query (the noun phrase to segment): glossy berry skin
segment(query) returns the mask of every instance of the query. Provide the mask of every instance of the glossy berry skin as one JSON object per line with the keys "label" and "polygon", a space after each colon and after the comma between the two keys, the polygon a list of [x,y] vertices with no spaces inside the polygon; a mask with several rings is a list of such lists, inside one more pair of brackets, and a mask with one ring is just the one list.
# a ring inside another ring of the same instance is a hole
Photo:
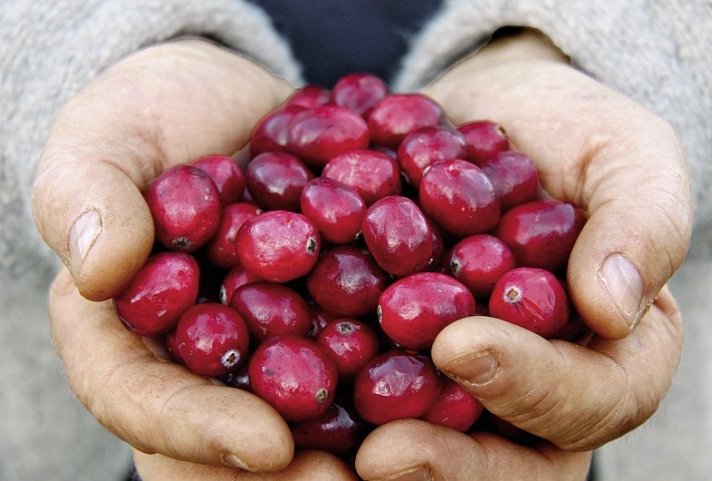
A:
{"label": "glossy berry skin", "polygon": [[477,120],[460,125],[458,129],[464,136],[467,154],[467,160],[479,165],[490,157],[504,151],[509,150],[509,141],[505,132],[499,124],[488,120]]}
{"label": "glossy berry skin", "polygon": [[360,371],[354,382],[354,405],[359,415],[365,420],[377,426],[397,419],[420,418],[428,411],[440,393],[441,381],[431,360],[426,356],[397,349],[382,354],[375,358]]}
{"label": "glossy berry skin", "polygon": [[300,196],[304,187],[314,176],[304,163],[294,156],[284,152],[266,152],[256,156],[248,163],[245,174],[247,186],[256,203],[266,210],[281,210],[298,211]]}
{"label": "glossy berry skin", "polygon": [[465,144],[463,136],[457,131],[444,128],[426,127],[413,132],[405,137],[399,146],[397,154],[398,162],[411,185],[417,188],[420,184],[424,170],[429,166],[438,161],[465,157]]}
{"label": "glossy berry skin", "polygon": [[375,105],[376,105],[389,94],[388,88],[383,80],[378,77],[371,74],[363,73],[351,73],[340,78],[335,84],[332,90],[332,100],[335,105],[347,108],[355,112],[366,118]]}
{"label": "glossy berry skin", "polygon": [[294,425],[291,429],[296,447],[300,449],[317,449],[339,455],[346,454],[358,445],[363,436],[365,428],[364,424],[353,409],[349,409],[337,402],[333,402],[326,412],[312,419]]}
{"label": "glossy berry skin", "polygon": [[433,236],[429,222],[418,206],[411,199],[401,196],[389,196],[381,199],[369,207],[362,225],[362,233],[369,250],[380,267],[387,272],[395,276],[405,276],[423,270],[429,265],[433,252]]}
{"label": "glossy berry skin", "polygon": [[252,337],[257,340],[263,340],[268,337],[287,334],[301,336],[306,336],[312,326],[311,312],[305,300],[294,290],[284,285],[265,282],[252,282],[237,288],[231,297],[229,305],[242,316],[246,323]]}
{"label": "glossy berry skin", "polygon": [[362,221],[367,209],[366,203],[356,190],[338,181],[324,177],[319,177],[310,181],[301,192],[300,203],[301,213],[311,220],[317,228],[324,240],[333,244],[347,244],[354,241],[361,229]]}
{"label": "glossy berry skin", "polygon": [[190,307],[195,304],[198,296],[200,271],[198,264],[190,254],[175,252],[165,252],[152,255],[115,300],[115,304],[118,317],[130,330],[141,336],[153,336],[166,333],[174,328],[180,316]]}
{"label": "glossy berry skin", "polygon": [[361,116],[345,108],[327,105],[296,113],[290,122],[287,142],[288,150],[312,167],[322,167],[332,158],[347,151],[367,148],[369,141],[369,131],[365,121]]}
{"label": "glossy berry skin", "polygon": [[316,342],[335,363],[340,380],[353,379],[365,364],[369,362],[378,354],[379,344],[376,333],[366,324],[355,319],[342,319],[334,320],[326,325],[317,337]]}
{"label": "glossy berry skin", "polygon": [[307,274],[314,266],[318,258],[321,242],[318,230],[310,220],[301,214],[280,210],[262,213],[245,221],[236,236],[237,250],[240,264],[253,274],[265,280],[273,282],[287,282]]}
{"label": "glossy berry skin", "polygon": [[377,145],[382,145],[396,150],[401,141],[409,134],[423,127],[436,127],[444,123],[444,114],[439,104],[422,94],[414,93],[410,94],[392,94],[386,97],[373,108],[367,119],[372,142]]}
{"label": "glossy berry skin", "polygon": [[536,267],[559,273],[565,269],[573,246],[585,223],[585,217],[583,211],[568,203],[556,200],[540,200],[522,204],[506,212],[502,217],[495,234],[508,245],[514,254],[519,266]]}
{"label": "glossy berry skin", "polygon": [[221,203],[224,205],[239,201],[243,194],[245,186],[245,180],[244,175],[237,163],[236,160],[229,156],[217,154],[209,154],[201,157],[193,161],[192,165],[206,172],[211,178],[215,184],[220,195]]}
{"label": "glossy berry skin", "polygon": [[507,245],[497,237],[487,234],[480,234],[467,237],[459,241],[450,251],[447,262],[448,272],[456,279],[466,285],[476,298],[483,298],[489,296],[496,282],[507,272],[517,267],[515,257]]}
{"label": "glossy berry skin", "polygon": [[299,106],[307,108],[314,108],[329,104],[331,101],[331,91],[328,89],[318,85],[310,84],[297,89],[286,101],[285,106]]}
{"label": "glossy berry skin", "polygon": [[244,202],[237,202],[223,206],[220,224],[217,231],[206,247],[206,254],[211,263],[223,269],[229,269],[239,264],[239,258],[237,252],[237,247],[235,241],[237,233],[244,222],[248,219],[262,213],[262,210],[252,203]]}
{"label": "glossy berry skin", "polygon": [[488,177],[493,185],[503,211],[520,204],[535,200],[538,194],[539,180],[537,169],[532,160],[522,153],[510,150],[498,153],[479,164],[483,171]]}
{"label": "glossy berry skin", "polygon": [[219,191],[209,175],[199,168],[189,165],[178,165],[166,170],[150,183],[145,194],[145,198],[153,218],[157,240],[168,249],[177,251],[192,252],[207,243],[218,229],[222,208]]}
{"label": "glossy berry skin", "polygon": [[220,303],[228,305],[235,290],[243,285],[253,282],[263,281],[262,279],[249,272],[239,265],[237,265],[228,271],[223,280],[220,287],[219,297]]}
{"label": "glossy berry skin", "polygon": [[311,296],[320,307],[333,315],[344,317],[361,317],[373,313],[377,306],[379,297],[387,285],[388,279],[368,252],[359,248],[345,245],[335,247],[329,250],[322,255],[313,269],[308,275],[306,281],[307,288]]}
{"label": "glossy berry skin", "polygon": [[425,171],[419,189],[419,198],[422,209],[430,218],[435,219],[442,228],[450,234],[460,238],[488,231],[496,226],[500,217],[500,204],[490,180],[478,166],[459,159],[436,162]]}
{"label": "glossy berry skin", "polygon": [[400,169],[396,161],[384,153],[373,150],[363,149],[346,152],[331,159],[323,169],[322,176],[338,181],[351,187],[357,191],[369,206],[379,199],[387,196],[400,194],[402,189],[400,173]]}
{"label": "glossy berry skin", "polygon": [[426,414],[422,418],[423,420],[453,429],[460,432],[467,432],[482,413],[484,409],[483,405],[468,391],[460,385],[449,379],[444,379],[442,388],[437,398]]}
{"label": "glossy berry skin", "polygon": [[254,156],[266,152],[287,151],[289,126],[296,113],[306,110],[306,107],[299,105],[287,105],[279,108],[268,114],[258,121],[253,130],[251,135],[250,148],[251,155]]}
{"label": "glossy berry skin", "polygon": [[380,297],[377,310],[379,322],[384,332],[394,341],[405,348],[417,350],[429,348],[440,331],[449,324],[459,319],[474,315],[476,306],[475,299],[466,286],[446,274],[431,272],[421,272],[400,279],[386,288]]}
{"label": "glossy berry skin", "polygon": [[525,267],[519,267],[508,272],[497,282],[490,296],[489,305],[490,315],[517,325],[547,338],[554,336],[562,329],[569,319],[569,302],[563,286],[552,273],[544,269]]}
{"label": "glossy berry skin", "polygon": [[299,422],[315,418],[327,411],[334,398],[337,384],[337,374],[334,362],[312,341],[298,336],[276,336],[267,339],[256,348],[249,361],[248,374],[253,392],[273,406],[287,421]]}
{"label": "glossy berry skin", "polygon": [[192,372],[205,376],[218,377],[235,370],[247,359],[249,348],[249,335],[247,327],[244,321],[238,313],[229,307],[218,303],[206,303],[192,306],[181,317],[176,327],[176,341],[181,359]]}

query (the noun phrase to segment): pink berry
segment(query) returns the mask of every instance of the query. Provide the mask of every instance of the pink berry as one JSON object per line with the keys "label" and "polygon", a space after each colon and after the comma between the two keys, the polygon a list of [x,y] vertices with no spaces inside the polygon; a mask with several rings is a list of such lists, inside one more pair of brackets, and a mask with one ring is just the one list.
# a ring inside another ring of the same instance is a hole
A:
{"label": "pink berry", "polygon": [[314,177],[306,165],[296,157],[284,152],[266,152],[256,156],[248,163],[245,175],[248,189],[258,205],[267,210],[284,210],[297,211],[299,207],[299,199],[304,186]]}
{"label": "pink berry", "polygon": [[265,280],[273,282],[287,282],[298,278],[308,273],[313,267],[318,259],[321,243],[318,231],[314,224],[301,214],[280,210],[262,213],[245,221],[235,237],[241,265],[253,274]]}
{"label": "pink berry", "polygon": [[568,320],[569,316],[569,302],[563,287],[556,277],[550,272],[544,269],[525,267],[519,267],[508,272],[497,282],[491,294],[489,302],[489,310],[491,315],[512,323],[536,333],[544,337],[551,337],[561,330]]}
{"label": "pink berry", "polygon": [[152,215],[156,231],[156,237],[159,242],[169,249],[178,251],[193,252],[210,240],[218,228],[222,207],[218,190],[208,174],[196,167],[188,165],[178,165],[166,170],[150,183],[145,194],[145,198]]}
{"label": "pink berry", "polygon": [[344,245],[335,247],[324,253],[306,279],[307,288],[314,301],[321,307],[334,315],[345,317],[360,317],[372,313],[376,308],[380,296],[388,282],[387,278],[367,251],[354,247]]}
{"label": "pink berry", "polygon": [[365,121],[361,116],[345,108],[328,105],[296,113],[289,126],[288,141],[287,145],[290,152],[297,156],[311,166],[322,167],[332,158],[347,151],[367,148],[369,141],[369,131]]}
{"label": "pink berry", "polygon": [[429,263],[433,254],[433,235],[428,221],[418,206],[410,199],[400,196],[389,196],[381,199],[369,207],[362,226],[363,237],[372,255],[380,267],[387,272],[396,276],[405,276],[423,270]]}
{"label": "pink berry", "polygon": [[201,157],[193,161],[192,165],[206,172],[211,178],[215,184],[220,195],[221,203],[224,205],[239,201],[243,194],[245,186],[244,174],[238,165],[235,159],[229,156],[216,154],[209,154]]}
{"label": "pink berry", "polygon": [[365,73],[351,73],[342,77],[337,81],[332,90],[332,97],[335,105],[347,108],[365,117],[367,117],[373,107],[389,94],[389,90],[383,80],[376,76]]}
{"label": "pink berry", "polygon": [[300,106],[308,108],[314,108],[329,104],[331,101],[331,94],[330,90],[321,86],[313,84],[309,84],[298,89],[285,101],[285,106]]}
{"label": "pink berry", "polygon": [[365,427],[363,422],[354,411],[337,402],[333,402],[326,412],[312,419],[294,425],[291,429],[296,447],[300,449],[318,449],[340,455],[346,454],[357,446],[363,437]]}
{"label": "pink berry", "polygon": [[373,108],[367,119],[372,141],[374,144],[381,145],[396,149],[401,141],[410,133],[423,127],[436,127],[442,124],[444,120],[444,115],[441,106],[431,99],[421,94],[414,93],[412,94],[392,94],[386,97]]}
{"label": "pink berry", "polygon": [[235,290],[241,286],[249,283],[261,281],[262,279],[249,272],[239,265],[237,265],[229,270],[223,279],[220,288],[219,295],[219,299],[221,303],[226,305],[229,304]]}
{"label": "pink berry", "polygon": [[536,167],[530,158],[519,152],[513,151],[504,151],[490,157],[479,165],[491,181],[498,197],[503,211],[520,204],[535,200],[538,194],[539,180]]}
{"label": "pink berry", "polygon": [[230,300],[229,305],[242,316],[246,323],[251,336],[258,340],[263,340],[267,337],[286,334],[300,336],[306,336],[312,326],[311,312],[306,302],[299,293],[285,285],[265,282],[253,282],[244,285],[235,290]]}
{"label": "pink berry", "polygon": [[377,335],[368,325],[358,320],[341,318],[333,321],[326,325],[316,339],[317,343],[335,363],[339,378],[345,380],[354,378],[365,364],[369,362],[377,355],[379,346]]}
{"label": "pink berry", "polygon": [[359,415],[365,420],[377,426],[398,419],[419,418],[427,412],[438,397],[441,386],[438,374],[431,360],[426,356],[399,350],[392,350],[378,356],[365,366],[356,377],[354,385],[354,404]]}
{"label": "pink berry", "polygon": [[315,418],[327,411],[335,396],[337,381],[337,373],[333,361],[311,340],[294,336],[276,336],[267,339],[256,348],[249,361],[248,374],[253,392],[273,406],[287,421],[299,422]]}
{"label": "pink berry", "polygon": [[218,303],[206,303],[196,305],[188,309],[181,317],[176,328],[176,340],[181,358],[190,370],[203,376],[218,377],[236,369],[245,361],[249,347],[249,336],[247,326],[239,314],[229,307]]}
{"label": "pink berry", "polygon": [[218,229],[206,248],[207,257],[213,264],[223,269],[229,269],[239,264],[239,258],[237,252],[237,247],[235,241],[238,230],[246,220],[263,212],[255,204],[244,202],[237,202],[225,206],[222,210],[221,221]]}
{"label": "pink berry", "polygon": [[447,263],[449,273],[456,279],[463,283],[477,298],[485,298],[489,296],[496,282],[507,272],[516,267],[516,262],[513,254],[506,244],[497,237],[487,234],[480,234],[461,239],[450,251]]}
{"label": "pink berry", "polygon": [[380,297],[377,310],[378,318],[382,329],[393,341],[406,348],[417,350],[429,348],[440,331],[452,322],[475,314],[476,301],[465,285],[445,274],[433,272],[422,272],[405,277],[388,286]]}
{"label": "pink berry", "polygon": [[131,330],[140,336],[153,336],[166,333],[174,328],[182,314],[197,301],[200,274],[198,264],[190,254],[176,252],[165,252],[152,255],[115,300],[115,305],[119,319]]}
{"label": "pink berry", "polygon": [[464,136],[468,160],[478,165],[492,156],[498,153],[509,149],[509,141],[502,127],[494,122],[486,120],[479,120],[464,124],[459,126],[458,129]]}
{"label": "pink berry", "polygon": [[449,379],[445,379],[441,390],[436,400],[422,419],[431,423],[448,427],[461,432],[467,432],[482,413],[484,409],[483,405],[468,391],[460,385]]}
{"label": "pink berry", "polygon": [[480,168],[463,160],[455,159],[438,162],[430,166],[424,173],[419,190],[419,198],[423,211],[453,236],[460,238],[488,231],[497,225],[500,215],[500,205],[492,184]]}
{"label": "pink berry", "polygon": [[399,164],[407,177],[411,185],[417,188],[422,178],[423,172],[427,167],[440,160],[447,160],[465,157],[465,145],[463,136],[458,131],[443,128],[425,127],[413,132],[403,139],[399,146],[397,155]]}
{"label": "pink berry", "polygon": [[511,209],[504,214],[497,228],[496,235],[508,245],[514,254],[519,266],[537,267],[554,272],[559,272],[566,268],[569,256],[575,242],[585,223],[585,217],[583,211],[568,203],[556,200],[542,200],[525,203]]}
{"label": "pink berry", "polygon": [[290,106],[284,106],[275,110],[262,118],[255,126],[251,136],[250,151],[253,156],[266,152],[286,151],[287,149],[289,126],[295,114],[307,109],[299,105],[292,105]]}
{"label": "pink berry", "polygon": [[312,221],[319,231],[323,239],[334,244],[347,244],[354,241],[361,229],[362,220],[365,215],[367,207],[365,202],[359,193],[354,189],[338,181],[324,177],[319,177],[310,181],[303,189],[300,200],[301,213]]}
{"label": "pink berry", "polygon": [[389,195],[397,195],[401,193],[401,187],[400,169],[397,162],[384,153],[373,150],[362,149],[346,152],[331,159],[323,169],[322,176],[338,181],[356,190],[362,197],[368,206],[379,199]]}

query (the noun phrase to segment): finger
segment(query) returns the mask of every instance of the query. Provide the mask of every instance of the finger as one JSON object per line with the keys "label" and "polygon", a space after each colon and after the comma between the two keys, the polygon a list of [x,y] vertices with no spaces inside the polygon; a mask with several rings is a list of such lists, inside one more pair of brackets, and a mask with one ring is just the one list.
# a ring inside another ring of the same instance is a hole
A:
{"label": "finger", "polygon": [[493,318],[475,317],[457,321],[443,330],[432,345],[432,357],[438,368],[472,392],[489,411],[523,429],[552,442],[564,449],[592,449],[633,429],[650,417],[667,391],[679,361],[682,342],[682,322],[669,292],[665,288],[659,299],[632,334],[620,340],[594,338],[586,348],[563,341],[548,341],[517,326]]}
{"label": "finger", "polygon": [[159,455],[150,455],[134,450],[134,460],[137,470],[143,481],[274,481],[356,481],[355,475],[345,464],[334,456],[324,452],[314,451],[305,451],[296,453],[293,462],[282,470],[272,473],[252,473],[240,470],[196,464],[172,459]]}
{"label": "finger", "polygon": [[503,125],[516,148],[528,154],[536,162],[543,186],[553,196],[584,208],[590,217],[571,254],[568,271],[574,301],[582,316],[594,331],[604,336],[616,338],[626,335],[640,319],[658,292],[682,262],[687,252],[691,233],[691,191],[684,152],[674,131],[669,125],[642,107],[567,66],[547,61],[509,63],[479,71],[476,63],[462,66],[425,90],[440,101],[456,123],[486,117]]}
{"label": "finger", "polygon": [[362,478],[368,480],[394,480],[503,481],[532,481],[579,480],[584,479],[590,465],[590,452],[565,452],[545,443],[537,448],[522,446],[495,435],[482,432],[471,436],[423,421],[408,420],[390,423],[378,428],[367,437],[361,446],[356,459],[356,470]]}
{"label": "finger", "polygon": [[95,301],[114,296],[147,258],[153,239],[153,225],[141,193],[152,179],[168,166],[188,161],[206,153],[232,154],[247,143],[253,124],[289,94],[289,86],[248,61],[204,41],[182,41],[146,49],[108,69],[64,107],[55,120],[37,170],[33,192],[33,212],[40,234],[69,268],[82,294]]}
{"label": "finger", "polygon": [[63,362],[68,384],[78,398],[103,426],[136,448],[147,453],[160,453],[175,458],[203,464],[236,466],[255,471],[271,471],[284,468],[293,457],[293,443],[288,426],[270,406],[255,396],[242,390],[213,384],[207,379],[193,374],[177,364],[158,360],[139,337],[128,331],[117,318],[111,301],[91,302],[80,296],[67,271],[63,269],[51,288],[50,295],[51,332],[56,351]]}

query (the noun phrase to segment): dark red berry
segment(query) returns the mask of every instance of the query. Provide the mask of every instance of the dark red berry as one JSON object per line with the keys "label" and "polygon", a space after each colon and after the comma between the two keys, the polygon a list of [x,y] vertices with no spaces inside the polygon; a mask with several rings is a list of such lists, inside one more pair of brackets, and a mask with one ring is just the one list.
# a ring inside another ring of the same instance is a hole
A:
{"label": "dark red berry", "polygon": [[287,149],[289,126],[295,114],[307,109],[300,105],[282,106],[281,107],[262,118],[256,125],[252,131],[250,147],[251,155],[255,156],[261,153],[277,151],[286,151]]}
{"label": "dark red berry", "polygon": [[151,256],[126,287],[114,300],[119,319],[131,330],[140,336],[153,336],[166,333],[174,328],[183,312],[196,303],[198,295],[200,274],[198,264],[190,254],[177,252],[164,252]]}
{"label": "dark red berry", "polygon": [[145,198],[151,212],[155,227],[157,240],[170,250],[192,252],[208,242],[219,227],[222,206],[218,189],[207,173],[196,167],[189,165],[179,165],[166,170],[150,183],[145,194]]}
{"label": "dark red berry", "polygon": [[569,317],[569,302],[563,287],[557,278],[549,271],[537,268],[519,267],[508,272],[497,282],[490,296],[489,305],[490,315],[512,323],[548,338],[553,336],[563,328]]}
{"label": "dark red berry", "polygon": [[497,281],[507,272],[516,267],[516,262],[513,254],[506,244],[497,237],[487,234],[480,234],[461,239],[450,251],[447,262],[448,272],[456,279],[463,283],[477,298],[486,298],[491,292]]}
{"label": "dark red berry", "polygon": [[410,133],[423,127],[436,127],[442,124],[444,120],[443,110],[438,103],[421,94],[415,93],[411,94],[392,94],[386,97],[373,108],[367,119],[372,141],[374,144],[381,145],[396,149],[401,141]]}
{"label": "dark red berry", "polygon": [[284,152],[266,152],[256,156],[248,163],[245,175],[248,189],[258,205],[267,210],[281,210],[298,211],[300,196],[304,187],[314,176],[304,163],[294,156]]}
{"label": "dark red berry", "polygon": [[251,392],[252,390],[250,384],[248,372],[247,367],[247,363],[245,363],[236,371],[232,371],[220,376],[219,380],[228,386],[240,389]]}
{"label": "dark red berry", "polygon": [[174,363],[183,365],[185,364],[180,355],[178,350],[178,346],[175,329],[166,334],[164,340],[165,348],[170,358]]}
{"label": "dark red berry", "polygon": [[244,174],[238,165],[235,159],[229,156],[216,154],[202,156],[191,163],[192,165],[206,172],[211,178],[215,184],[218,190],[222,204],[225,205],[239,201],[242,197],[245,186]]}
{"label": "dark red berry", "polygon": [[300,200],[301,212],[314,223],[324,240],[334,244],[347,244],[353,242],[361,230],[361,224],[367,208],[365,201],[356,190],[338,181],[324,177],[319,177],[310,181],[303,189]]}
{"label": "dark red berry", "polygon": [[245,322],[236,311],[227,306],[217,303],[206,303],[196,305],[188,309],[181,317],[176,328],[176,340],[180,357],[191,371],[204,376],[217,377],[237,369],[247,358],[249,347],[249,334]]}
{"label": "dark red berry", "polygon": [[248,283],[261,281],[262,279],[249,272],[239,265],[237,265],[228,271],[223,280],[220,287],[219,299],[222,304],[229,304],[234,291],[241,286]]}
{"label": "dark red berry", "polygon": [[256,348],[249,361],[248,374],[253,392],[273,406],[286,420],[297,422],[315,418],[327,411],[334,398],[337,384],[337,373],[333,362],[312,340],[294,336],[276,336],[267,339]]}
{"label": "dark red berry", "polygon": [[445,426],[461,432],[467,432],[482,413],[484,409],[483,405],[468,391],[460,385],[449,379],[445,379],[441,390],[436,400],[422,419],[435,424]]}
{"label": "dark red berry", "polygon": [[539,180],[536,167],[530,158],[517,151],[505,151],[494,155],[480,164],[483,171],[491,181],[499,198],[502,211],[523,203],[535,200],[538,194]]}
{"label": "dark red berry", "polygon": [[239,264],[239,258],[237,252],[237,247],[235,241],[238,230],[246,220],[263,212],[255,204],[244,202],[238,202],[227,205],[223,208],[219,228],[207,246],[206,251],[208,258],[214,265],[224,269],[229,269]]}
{"label": "dark red berry", "polygon": [[296,447],[302,449],[318,449],[340,455],[346,454],[358,445],[363,436],[365,427],[363,422],[354,411],[334,401],[326,412],[313,419],[296,424],[291,429]]}
{"label": "dark red berry", "polygon": [[509,141],[502,127],[498,124],[494,122],[486,120],[478,120],[458,126],[458,130],[464,135],[467,154],[467,159],[475,164],[479,164],[495,154],[509,149]]}
{"label": "dark red berry", "polygon": [[475,299],[465,285],[445,274],[433,272],[422,272],[402,278],[385,289],[379,300],[377,314],[382,329],[392,340],[404,347],[417,350],[429,348],[440,331],[449,324],[459,319],[474,315],[476,306]]}
{"label": "dark red berry", "polygon": [[399,165],[407,177],[410,184],[417,188],[420,183],[424,170],[437,161],[463,158],[465,154],[465,145],[463,136],[457,131],[444,128],[426,127],[413,132],[403,139],[399,146],[397,156]]}
{"label": "dark red berry", "polygon": [[310,305],[311,312],[312,326],[307,336],[309,338],[315,340],[323,329],[333,320],[339,317],[325,310],[313,302]]}
{"label": "dark red berry", "polygon": [[379,199],[387,196],[400,194],[402,189],[400,173],[400,169],[396,161],[380,151],[363,149],[346,152],[331,159],[323,169],[322,176],[338,181],[355,189],[362,197],[368,206]]}
{"label": "dark red berry", "polygon": [[285,101],[285,106],[299,106],[309,108],[314,108],[329,104],[331,101],[331,94],[330,90],[321,86],[313,84],[309,84],[298,89]]}
{"label": "dark red berry", "polygon": [[335,363],[339,377],[345,380],[354,378],[365,364],[369,362],[377,355],[379,347],[377,335],[366,323],[353,319],[335,319],[324,327],[316,339],[317,343]]}
{"label": "dark red berry", "polygon": [[351,73],[342,77],[337,81],[332,90],[332,98],[335,105],[347,108],[367,118],[372,108],[390,93],[384,81],[378,77],[371,74],[363,73]]}

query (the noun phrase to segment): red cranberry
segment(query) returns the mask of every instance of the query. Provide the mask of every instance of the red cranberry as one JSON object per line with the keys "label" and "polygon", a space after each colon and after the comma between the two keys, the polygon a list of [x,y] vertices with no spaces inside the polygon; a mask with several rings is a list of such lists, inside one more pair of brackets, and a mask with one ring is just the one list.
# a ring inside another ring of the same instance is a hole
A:
{"label": "red cranberry", "polygon": [[428,221],[422,212],[412,200],[401,196],[390,196],[381,199],[369,207],[362,226],[363,237],[369,249],[379,266],[387,272],[396,276],[404,276],[423,270],[429,263],[433,254],[433,235]]}
{"label": "red cranberry", "polygon": [[432,271],[438,271],[443,268],[441,266],[445,253],[445,239],[439,227],[426,217],[428,221],[429,227],[432,233],[433,243],[433,253],[426,269]]}
{"label": "red cranberry", "polygon": [[379,347],[377,335],[367,324],[354,319],[336,319],[325,326],[316,339],[317,343],[335,363],[339,378],[345,380],[354,378],[365,364],[369,362],[377,355]]}
{"label": "red cranberry", "polygon": [[380,297],[377,310],[380,325],[384,332],[399,345],[416,350],[429,348],[439,332],[449,324],[459,319],[474,315],[476,306],[475,299],[465,285],[445,274],[433,272],[422,272],[405,277],[388,286]]}
{"label": "red cranberry", "polygon": [[214,236],[207,246],[206,251],[208,259],[215,265],[223,269],[229,269],[239,264],[239,259],[235,242],[236,236],[239,229],[246,220],[263,212],[255,204],[244,202],[237,202],[225,206],[222,211],[220,226]]}
{"label": "red cranberry", "polygon": [[310,304],[312,325],[307,337],[314,340],[318,337],[319,333],[332,321],[339,317],[331,313],[330,313],[314,303]]}
{"label": "red cranberry", "polygon": [[262,279],[249,272],[239,265],[237,265],[228,271],[223,280],[220,287],[219,298],[220,302],[227,305],[230,302],[232,295],[237,288],[248,283],[261,281]]}
{"label": "red cranberry", "polygon": [[284,152],[266,152],[256,156],[248,163],[245,176],[249,190],[258,205],[268,210],[284,210],[297,211],[299,207],[299,201],[301,193],[304,187],[314,176],[304,163],[294,156]]}
{"label": "red cranberry", "polygon": [[253,392],[273,406],[287,421],[297,422],[315,418],[327,411],[334,398],[337,384],[337,373],[333,361],[311,340],[294,336],[276,336],[267,339],[256,348],[249,361],[248,373]]}
{"label": "red cranberry", "polygon": [[467,153],[467,159],[474,163],[479,164],[495,154],[509,149],[509,141],[502,127],[498,124],[494,122],[486,120],[478,120],[458,126],[458,130],[463,134],[465,141]]}
{"label": "red cranberry", "polygon": [[210,240],[219,226],[222,205],[217,187],[208,174],[196,167],[188,165],[179,165],[166,170],[150,183],[145,194],[145,198],[153,217],[157,240],[168,249],[189,252],[195,251]]}
{"label": "red cranberry", "polygon": [[334,315],[346,317],[359,317],[367,315],[373,312],[377,306],[379,297],[387,284],[387,278],[367,251],[352,246],[337,246],[324,253],[306,279],[307,288],[314,301],[321,307]]}
{"label": "red cranberry", "polygon": [[216,154],[202,156],[191,163],[192,165],[206,172],[211,178],[215,184],[218,190],[222,204],[226,205],[240,200],[243,194],[245,186],[245,181],[243,173],[237,163],[236,160],[229,156]]}
{"label": "red cranberry", "polygon": [[458,131],[442,128],[426,127],[413,132],[403,139],[399,146],[397,155],[399,164],[406,175],[410,183],[417,188],[420,183],[424,170],[436,161],[463,158],[465,154],[465,145],[463,136]]}
{"label": "red cranberry", "polygon": [[359,415],[365,420],[376,425],[381,425],[394,420],[409,418],[419,418],[427,412],[438,397],[441,385],[438,374],[431,360],[426,356],[399,350],[393,350],[376,357],[360,371],[355,380],[354,387],[354,404]]}
{"label": "red cranberry", "polygon": [[323,106],[317,108],[303,111],[295,114],[289,126],[288,141],[288,148],[290,152],[296,155],[313,167],[321,167],[334,157],[349,150],[364,149],[369,145],[369,134],[368,127],[361,116],[345,108],[334,106]]}
{"label": "red cranberry", "polygon": [[537,267],[554,272],[563,271],[566,267],[571,250],[585,222],[584,212],[570,204],[556,200],[542,200],[525,203],[511,209],[503,215],[495,234],[508,245],[514,254],[518,265],[532,267]]}
{"label": "red cranberry", "polygon": [[444,115],[441,106],[431,99],[421,94],[414,93],[412,94],[392,94],[386,97],[373,108],[367,119],[372,141],[374,144],[383,145],[396,149],[401,141],[410,133],[423,127],[436,127],[442,124],[444,120]]}
{"label": "red cranberry", "polygon": [[300,200],[301,213],[311,220],[318,229],[323,239],[334,244],[347,244],[354,241],[361,229],[362,221],[367,209],[365,201],[356,190],[338,181],[324,177],[319,177],[310,181],[303,189]]}
{"label": "red cranberry", "polygon": [[300,106],[308,108],[314,108],[329,104],[331,101],[331,94],[330,90],[319,85],[309,84],[298,89],[284,102],[288,106]]}
{"label": "red cranberry", "polygon": [[484,234],[480,234],[461,239],[450,251],[447,262],[449,273],[456,279],[463,283],[476,297],[483,298],[489,296],[496,282],[507,272],[515,268],[516,264],[514,256],[505,243],[495,236]]}
{"label": "red cranberry", "polygon": [[438,162],[430,166],[424,173],[419,190],[419,199],[424,212],[431,218],[436,220],[450,234],[460,238],[488,231],[497,225],[500,215],[500,205],[492,184],[480,168],[463,160],[455,159]]}
{"label": "red cranberry", "polygon": [[243,285],[234,291],[229,305],[241,315],[247,324],[251,336],[260,341],[271,336],[288,334],[300,336],[306,336],[312,326],[311,312],[306,302],[298,292],[284,285],[265,282],[254,282]]}
{"label": "red cranberry", "polygon": [[296,447],[300,449],[318,449],[340,455],[346,454],[358,445],[362,438],[365,426],[363,422],[356,413],[334,401],[326,412],[313,419],[296,424],[291,429]]}
{"label": "red cranberry", "polygon": [[365,73],[352,73],[342,77],[337,81],[332,90],[332,97],[334,104],[347,108],[365,117],[367,117],[373,107],[389,94],[389,90],[383,80],[376,76]]}
{"label": "red cranberry", "polygon": [[379,199],[389,195],[399,195],[402,188],[399,168],[397,162],[382,152],[364,149],[346,152],[331,159],[323,169],[322,176],[341,182],[355,189],[362,197],[368,206]]}
{"label": "red cranberry", "polygon": [[122,292],[114,300],[119,319],[131,330],[140,336],[153,336],[166,333],[174,328],[183,312],[196,303],[199,289],[199,265],[191,255],[178,252],[164,252],[151,256]]}
{"label": "red cranberry", "polygon": [[188,309],[181,317],[176,328],[176,339],[180,356],[190,370],[204,376],[217,377],[237,369],[246,358],[249,347],[249,336],[247,327],[244,320],[230,307],[217,303],[196,304]]}
{"label": "red cranberry", "polygon": [[185,364],[179,353],[178,346],[175,329],[166,334],[164,340],[164,344],[167,352],[170,358],[174,363],[183,365]]}
{"label": "red cranberry", "polygon": [[262,213],[245,221],[235,237],[241,265],[253,274],[265,280],[273,282],[287,282],[307,274],[314,266],[318,258],[321,243],[318,231],[314,224],[301,214],[280,210]]}
{"label": "red cranberry", "polygon": [[551,337],[561,330],[569,318],[569,302],[563,287],[556,277],[547,270],[536,268],[520,267],[512,270],[502,276],[493,289],[489,302],[489,310],[491,315],[512,323],[536,333],[544,337]]}
{"label": "red cranberry", "polygon": [[295,114],[307,109],[299,105],[292,105],[279,108],[264,117],[257,123],[252,132],[251,138],[250,149],[251,155],[255,156],[261,153],[273,151],[286,151],[287,149],[289,126]]}
{"label": "red cranberry", "polygon": [[445,379],[439,395],[434,403],[423,417],[423,419],[434,424],[445,426],[461,432],[467,432],[482,413],[484,409],[483,405],[467,390],[452,380]]}
{"label": "red cranberry", "polygon": [[506,151],[496,154],[480,164],[483,171],[491,181],[500,200],[502,211],[523,203],[535,200],[538,194],[539,179],[536,167],[530,158],[519,152],[513,151]]}

